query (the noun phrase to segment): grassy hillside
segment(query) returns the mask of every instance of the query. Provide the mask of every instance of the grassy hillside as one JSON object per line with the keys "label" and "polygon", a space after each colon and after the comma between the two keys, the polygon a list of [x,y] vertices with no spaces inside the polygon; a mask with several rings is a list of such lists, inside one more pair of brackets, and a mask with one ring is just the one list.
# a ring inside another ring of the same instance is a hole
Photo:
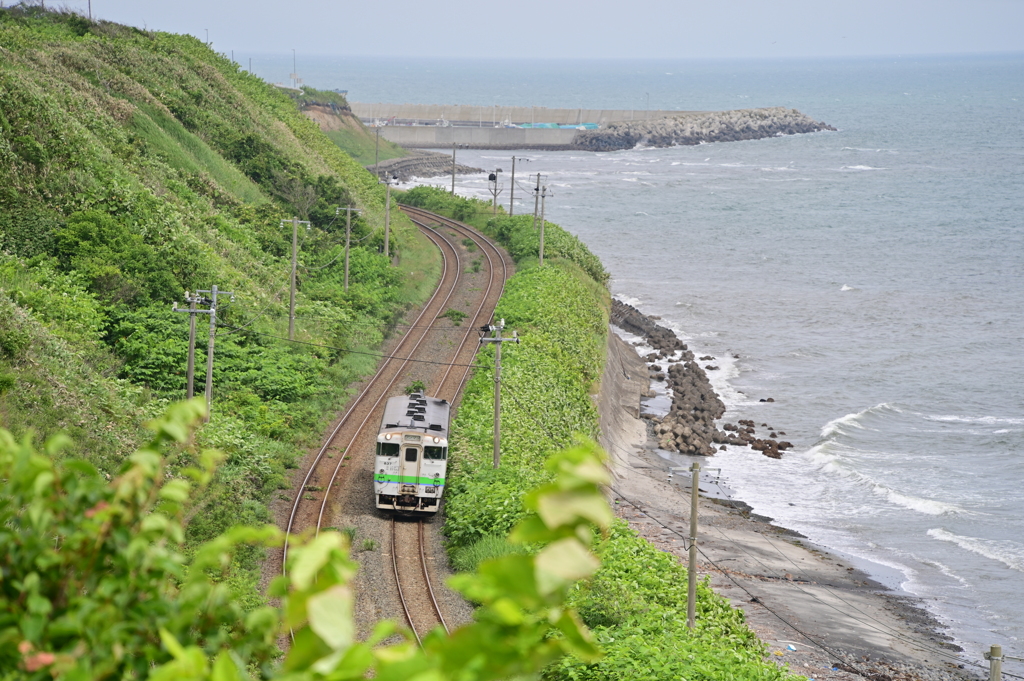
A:
{"label": "grassy hillside", "polygon": [[[215,349],[213,417],[194,445],[224,448],[229,458],[188,527],[192,540],[204,539],[234,521],[262,522],[286,471],[347,396],[346,386],[375,365],[374,349],[409,304],[422,297],[437,274],[433,252],[398,211],[391,231],[398,267],[383,258],[384,188],[298,109],[296,102],[193,38],[88,21],[78,15],[17,6],[0,10],[0,424],[20,436],[31,431],[42,439],[64,429],[79,443],[67,455],[87,455],[100,470],[111,476],[140,441],[140,424],[184,396],[189,315],[171,311],[185,292],[218,287],[235,295],[221,300]],[[296,216],[309,223],[300,230],[296,343],[286,342],[292,226],[281,221]],[[350,289],[343,287],[344,212],[336,209],[351,203],[361,210],[354,221]],[[208,317],[198,316],[197,393],[202,395]],[[242,556],[239,587],[253,581],[258,557]],[[180,466],[190,463],[192,447],[180,453]]]}

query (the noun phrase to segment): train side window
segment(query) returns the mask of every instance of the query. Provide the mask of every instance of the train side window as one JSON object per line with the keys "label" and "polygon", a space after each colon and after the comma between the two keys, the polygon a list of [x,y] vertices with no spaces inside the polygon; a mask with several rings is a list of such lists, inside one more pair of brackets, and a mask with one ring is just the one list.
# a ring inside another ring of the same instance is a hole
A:
{"label": "train side window", "polygon": [[417,449],[413,447],[407,447],[405,451],[405,462],[415,462],[417,459]]}
{"label": "train side window", "polygon": [[399,444],[395,443],[377,443],[377,456],[398,456],[400,448]]}
{"label": "train side window", "polygon": [[446,457],[446,450],[447,448],[435,446],[424,447],[424,458],[431,460],[444,460]]}

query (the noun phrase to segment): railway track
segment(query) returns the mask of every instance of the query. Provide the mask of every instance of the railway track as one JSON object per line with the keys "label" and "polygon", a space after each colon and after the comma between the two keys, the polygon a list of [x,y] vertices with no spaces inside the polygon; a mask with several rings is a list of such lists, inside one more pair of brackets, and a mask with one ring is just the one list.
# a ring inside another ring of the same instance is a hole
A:
{"label": "railway track", "polygon": [[[372,498],[372,491],[363,478],[373,464],[373,440],[386,398],[399,394],[412,375],[427,384],[427,392],[456,404],[461,390],[470,375],[477,348],[476,328],[488,323],[512,269],[510,258],[489,239],[463,224],[422,210],[402,208],[441,252],[444,269],[437,288],[408,329],[340,419],[308,465],[291,507],[285,527],[289,535],[312,529],[317,534],[337,517],[353,518],[350,509],[337,510],[339,496],[353,499]],[[430,526],[422,521],[396,522],[392,519],[390,549],[394,590],[401,608],[375,606],[383,616],[393,617],[402,614],[416,635],[445,622],[431,585],[432,557],[427,547]],[[384,536],[380,514],[362,509],[356,523],[366,535]],[[475,245],[472,255],[479,252],[482,279],[472,267],[466,268],[467,238]],[[455,327],[444,316],[447,309],[467,307],[461,328]],[[362,571],[382,570],[384,566],[364,561]],[[281,557],[282,572],[286,571],[288,547],[287,538]],[[421,564],[417,570],[409,566],[416,559]]]}
{"label": "railway track", "polygon": [[449,633],[449,629],[437,600],[430,577],[430,559],[427,555],[425,534],[426,526],[421,520],[411,520],[407,521],[391,518],[392,556],[392,563],[395,581],[405,617],[419,644],[422,640],[421,632],[428,632],[439,624]]}

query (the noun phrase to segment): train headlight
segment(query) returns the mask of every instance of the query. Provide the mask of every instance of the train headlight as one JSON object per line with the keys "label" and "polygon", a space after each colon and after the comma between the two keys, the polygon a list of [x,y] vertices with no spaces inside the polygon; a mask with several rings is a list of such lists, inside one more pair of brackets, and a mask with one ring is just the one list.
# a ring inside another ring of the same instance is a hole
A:
{"label": "train headlight", "polygon": [[392,438],[392,434],[388,433],[387,432],[384,436],[384,437],[386,440],[390,440]]}
{"label": "train headlight", "polygon": [[440,438],[434,435],[433,440],[436,443],[440,442]]}

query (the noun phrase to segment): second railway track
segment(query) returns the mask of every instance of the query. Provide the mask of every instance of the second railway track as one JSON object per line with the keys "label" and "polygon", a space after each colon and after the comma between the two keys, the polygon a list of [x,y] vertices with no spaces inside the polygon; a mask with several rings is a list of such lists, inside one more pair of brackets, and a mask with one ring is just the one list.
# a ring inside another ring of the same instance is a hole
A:
{"label": "second railway track", "polygon": [[[413,631],[424,632],[445,619],[428,585],[442,582],[432,576],[437,541],[432,521],[392,522],[374,510],[372,489],[373,441],[384,401],[415,381],[423,381],[429,393],[457,405],[462,387],[469,378],[478,346],[475,329],[489,322],[512,269],[510,258],[488,238],[462,224],[420,209],[402,208],[442,253],[442,276],[437,288],[403,336],[382,361],[376,374],[366,382],[306,467],[287,518],[286,529],[291,534],[333,526],[351,528],[356,534],[352,553],[362,565],[356,586],[367,622],[384,617],[406,620]],[[412,576],[415,585],[397,594],[409,575],[418,574],[407,566],[410,554],[422,554],[421,577]],[[455,326],[444,314],[454,308],[466,315],[460,326]],[[467,254],[480,259],[480,267],[466,267]],[[416,536],[405,538],[406,525],[417,527]],[[394,550],[393,525],[402,537]],[[287,543],[280,557],[282,570],[289,550]],[[471,253],[466,243],[474,244]]]}

